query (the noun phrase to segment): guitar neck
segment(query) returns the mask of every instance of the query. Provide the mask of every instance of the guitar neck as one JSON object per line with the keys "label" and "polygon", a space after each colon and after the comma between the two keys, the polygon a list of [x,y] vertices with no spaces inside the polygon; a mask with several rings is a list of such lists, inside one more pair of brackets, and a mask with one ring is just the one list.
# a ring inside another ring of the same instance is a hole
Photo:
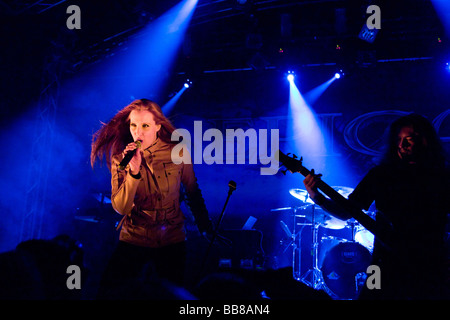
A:
{"label": "guitar neck", "polygon": [[[378,234],[376,222],[353,204],[346,198],[337,191],[322,180],[318,180],[316,184],[317,188],[343,208],[347,212],[355,219],[359,222],[368,230],[374,234]],[[297,168],[299,173],[306,177],[307,175],[311,174],[311,171],[302,166],[303,167]]]}
{"label": "guitar neck", "polygon": [[[349,204],[348,200],[333,188],[326,183],[322,180],[321,179],[317,181],[316,185],[319,190],[320,190],[331,199],[344,206],[347,207]],[[299,173],[303,175],[305,177],[312,173],[311,171],[302,166],[299,168],[297,168]]]}
{"label": "guitar neck", "polygon": [[318,190],[320,190],[331,199],[339,205],[346,211],[355,219],[359,222],[368,230],[373,233],[377,233],[377,226],[375,221],[361,210],[360,208],[356,207],[353,203],[338,192],[333,188],[320,179],[317,183]]}

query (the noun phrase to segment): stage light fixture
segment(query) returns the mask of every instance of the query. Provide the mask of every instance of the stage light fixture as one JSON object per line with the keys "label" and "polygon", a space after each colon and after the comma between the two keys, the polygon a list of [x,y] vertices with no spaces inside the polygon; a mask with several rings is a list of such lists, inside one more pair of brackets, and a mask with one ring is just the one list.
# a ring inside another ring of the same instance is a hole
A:
{"label": "stage light fixture", "polygon": [[192,80],[191,82],[188,78],[184,84],[184,87],[187,88],[189,88],[192,84]]}
{"label": "stage light fixture", "polygon": [[295,77],[294,72],[292,71],[288,71],[287,75],[287,79],[289,82],[293,82]]}
{"label": "stage light fixture", "polygon": [[344,73],[342,69],[339,70],[339,71],[335,73],[334,77],[335,79],[339,79],[344,76]]}
{"label": "stage light fixture", "polygon": [[450,62],[447,62],[445,68],[446,70],[450,72]]}

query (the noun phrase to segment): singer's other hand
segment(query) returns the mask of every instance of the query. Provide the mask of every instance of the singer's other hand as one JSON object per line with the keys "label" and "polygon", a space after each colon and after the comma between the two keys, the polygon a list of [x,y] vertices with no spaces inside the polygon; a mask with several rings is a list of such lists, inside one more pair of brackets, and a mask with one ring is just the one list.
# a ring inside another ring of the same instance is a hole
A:
{"label": "singer's other hand", "polygon": [[[139,173],[140,168],[142,161],[142,157],[141,150],[137,150],[137,151],[129,163],[130,169],[131,174],[136,175]],[[134,142],[130,142],[126,147],[123,152],[124,157],[125,155],[126,154],[134,150],[137,148],[137,144]]]}

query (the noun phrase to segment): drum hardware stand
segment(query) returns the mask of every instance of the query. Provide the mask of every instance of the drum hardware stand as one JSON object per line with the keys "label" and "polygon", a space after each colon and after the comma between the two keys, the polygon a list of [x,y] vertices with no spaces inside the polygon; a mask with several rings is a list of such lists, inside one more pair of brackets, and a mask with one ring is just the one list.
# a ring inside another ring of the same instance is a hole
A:
{"label": "drum hardware stand", "polygon": [[[318,229],[320,224],[315,222],[315,204],[312,207],[312,223],[311,225],[313,229],[312,236],[312,247],[313,267],[306,272],[299,280],[303,282],[309,286],[315,289],[322,289],[325,291],[329,291],[325,284],[323,278],[322,271],[318,267],[318,248],[319,244],[318,239]],[[310,281],[307,280],[308,276],[312,280]]]}
{"label": "drum hardware stand", "polygon": [[280,220],[280,225],[282,229],[286,234],[288,239],[289,239],[287,244],[284,244],[282,239],[281,241],[280,239],[280,245],[284,246],[283,253],[283,255],[287,251],[289,247],[294,246],[295,237],[293,233],[290,232],[289,228],[284,221]]}
{"label": "drum hardware stand", "polygon": [[350,225],[351,231],[351,242],[355,242],[356,229],[356,225],[359,224],[354,220],[350,221],[348,223],[349,227]]}
{"label": "drum hardware stand", "polygon": [[[292,257],[293,275],[295,279],[300,281],[301,269],[301,262],[302,256],[301,252],[303,247],[297,245],[297,238],[302,238],[301,235],[305,226],[309,225],[310,226],[313,224],[309,223],[297,223],[297,217],[304,218],[307,216],[303,215],[297,215],[298,207],[295,207],[293,211],[293,226],[292,241],[293,253]],[[301,225],[300,231],[297,231],[297,225]],[[297,253],[298,250],[298,255]]]}

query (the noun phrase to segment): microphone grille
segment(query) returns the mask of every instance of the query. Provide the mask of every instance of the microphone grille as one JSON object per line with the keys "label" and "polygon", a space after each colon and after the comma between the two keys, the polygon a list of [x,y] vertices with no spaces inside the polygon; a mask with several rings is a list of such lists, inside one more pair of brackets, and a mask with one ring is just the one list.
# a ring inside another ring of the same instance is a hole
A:
{"label": "microphone grille", "polygon": [[140,140],[138,140],[135,142],[138,148],[142,147],[141,146],[142,141]]}
{"label": "microphone grille", "polygon": [[236,189],[236,182],[235,182],[232,180],[230,180],[229,183],[229,187],[234,188],[232,189]]}

